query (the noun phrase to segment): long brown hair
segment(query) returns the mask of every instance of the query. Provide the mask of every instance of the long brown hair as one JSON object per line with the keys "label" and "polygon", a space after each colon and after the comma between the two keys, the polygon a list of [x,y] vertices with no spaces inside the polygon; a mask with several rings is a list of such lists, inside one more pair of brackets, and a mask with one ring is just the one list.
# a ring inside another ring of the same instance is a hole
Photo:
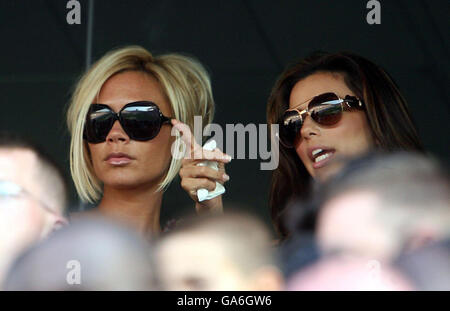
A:
{"label": "long brown hair", "polygon": [[[405,100],[401,94],[395,82],[383,69],[365,58],[349,52],[330,53],[324,52],[314,52],[305,58],[288,66],[279,77],[270,94],[267,107],[267,119],[269,124],[279,124],[282,115],[289,107],[290,92],[296,83],[310,75],[319,72],[337,73],[342,75],[346,84],[355,94],[365,102],[367,119],[375,144],[375,148],[387,151],[404,150],[424,151]],[[279,165],[272,174],[269,202],[273,224],[281,237],[286,237],[288,233],[282,221],[282,212],[289,203],[296,199],[303,199],[308,195],[311,185],[311,178],[295,150],[287,148],[280,144]]]}

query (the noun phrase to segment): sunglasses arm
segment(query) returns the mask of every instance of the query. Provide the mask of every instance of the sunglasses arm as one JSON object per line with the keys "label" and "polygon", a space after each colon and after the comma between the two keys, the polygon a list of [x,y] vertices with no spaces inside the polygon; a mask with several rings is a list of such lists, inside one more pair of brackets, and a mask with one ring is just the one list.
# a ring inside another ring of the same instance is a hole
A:
{"label": "sunglasses arm", "polygon": [[174,118],[169,118],[163,115],[161,115],[162,124],[169,123],[167,124],[171,124],[171,120]]}
{"label": "sunglasses arm", "polygon": [[361,100],[353,96],[346,96],[344,100],[349,108],[365,108],[364,102]]}

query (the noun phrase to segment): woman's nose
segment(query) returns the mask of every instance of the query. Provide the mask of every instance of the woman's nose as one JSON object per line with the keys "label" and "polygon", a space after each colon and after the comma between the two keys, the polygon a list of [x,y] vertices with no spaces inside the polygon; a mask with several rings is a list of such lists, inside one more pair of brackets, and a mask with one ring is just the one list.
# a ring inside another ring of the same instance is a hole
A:
{"label": "woman's nose", "polygon": [[304,115],[303,126],[302,124],[301,133],[301,137],[305,139],[309,139],[313,136],[319,135],[320,134],[320,130],[317,123],[313,120],[309,114],[308,115]]}
{"label": "woman's nose", "polygon": [[120,142],[128,142],[130,139],[123,129],[119,121],[115,121],[114,125],[113,126],[108,134],[106,138],[106,141],[111,143]]}

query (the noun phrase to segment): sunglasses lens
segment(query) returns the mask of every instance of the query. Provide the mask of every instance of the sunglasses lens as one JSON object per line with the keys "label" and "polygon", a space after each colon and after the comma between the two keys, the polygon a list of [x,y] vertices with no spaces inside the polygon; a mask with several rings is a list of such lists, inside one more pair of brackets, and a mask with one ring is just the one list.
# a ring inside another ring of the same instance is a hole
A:
{"label": "sunglasses lens", "polygon": [[86,124],[85,136],[88,142],[93,143],[99,143],[105,141],[107,136],[113,125],[115,120],[114,114],[109,108],[99,105],[95,104],[90,107],[87,117]]}
{"label": "sunglasses lens", "polygon": [[287,111],[284,115],[281,122],[280,127],[280,139],[283,144],[287,147],[293,147],[295,139],[300,130],[303,123],[302,117],[300,115],[297,111]]}
{"label": "sunglasses lens", "polygon": [[120,117],[122,126],[132,140],[144,141],[149,140],[153,138],[159,133],[161,126],[161,119],[159,110],[156,105],[147,105],[128,106],[123,109]]}
{"label": "sunglasses lens", "polygon": [[310,111],[311,116],[313,120],[322,125],[333,125],[339,122],[342,115],[342,102],[336,94],[332,93],[326,93],[316,97],[312,100],[308,107]]}

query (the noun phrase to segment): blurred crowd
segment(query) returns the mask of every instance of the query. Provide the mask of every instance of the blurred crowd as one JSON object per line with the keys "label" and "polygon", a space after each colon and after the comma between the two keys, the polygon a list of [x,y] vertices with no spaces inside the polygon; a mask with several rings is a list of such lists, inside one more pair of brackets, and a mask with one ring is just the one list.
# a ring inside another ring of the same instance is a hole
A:
{"label": "blurred crowd", "polygon": [[324,183],[314,184],[312,193],[306,200],[291,202],[284,212],[282,220],[290,234],[281,240],[266,223],[256,216],[242,210],[224,205],[224,213],[202,214],[180,220],[174,227],[156,235],[144,237],[127,225],[100,215],[87,213],[72,219],[67,211],[67,183],[60,169],[46,153],[21,137],[5,133],[0,136],[0,282],[2,290],[250,290],[258,291],[296,290],[450,290],[450,186],[447,168],[433,158],[413,153],[400,152],[387,154],[373,153],[350,160],[338,174]]}

